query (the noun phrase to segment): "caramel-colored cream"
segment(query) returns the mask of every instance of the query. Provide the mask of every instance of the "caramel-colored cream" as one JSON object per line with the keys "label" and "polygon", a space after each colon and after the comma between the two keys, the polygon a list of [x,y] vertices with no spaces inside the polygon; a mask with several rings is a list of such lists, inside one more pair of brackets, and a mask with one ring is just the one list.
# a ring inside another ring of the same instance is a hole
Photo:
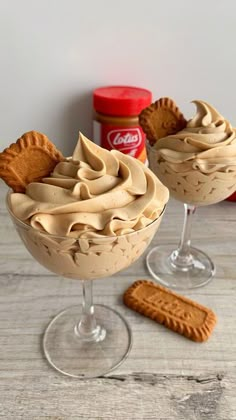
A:
{"label": "caramel-colored cream", "polygon": [[217,110],[207,103],[202,101],[193,101],[197,108],[196,114],[187,124],[186,128],[176,134],[158,140],[152,149],[149,146],[149,160],[151,169],[168,188],[172,196],[183,202],[200,206],[216,203],[224,199],[233,193],[236,188],[236,131],[227,120],[219,114]]}
{"label": "caramel-colored cream", "polygon": [[26,246],[34,257],[50,270],[66,277],[87,279],[106,276],[110,275],[128,266],[140,256],[151,240],[160,223],[163,210],[168,200],[169,194],[167,188],[158,180],[154,174],[139,161],[115,150],[109,151],[101,148],[80,134],[79,140],[72,157],[58,163],[50,177],[44,178],[42,182],[32,183],[27,186],[25,194],[19,193],[11,193],[9,197],[9,205],[15,217],[24,223],[24,226],[18,223],[18,230]]}

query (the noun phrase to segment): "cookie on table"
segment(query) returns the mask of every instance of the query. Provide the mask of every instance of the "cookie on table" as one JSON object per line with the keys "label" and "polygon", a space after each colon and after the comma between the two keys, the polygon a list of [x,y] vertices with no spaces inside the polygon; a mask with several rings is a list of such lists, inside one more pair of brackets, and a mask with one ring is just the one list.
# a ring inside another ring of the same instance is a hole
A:
{"label": "cookie on table", "polygon": [[145,316],[150,318],[160,324],[194,341],[199,342],[205,341],[209,338],[216,323],[216,316],[212,310],[198,303],[172,291],[151,281],[145,280],[138,280],[127,289],[123,297],[124,303],[131,309]]}

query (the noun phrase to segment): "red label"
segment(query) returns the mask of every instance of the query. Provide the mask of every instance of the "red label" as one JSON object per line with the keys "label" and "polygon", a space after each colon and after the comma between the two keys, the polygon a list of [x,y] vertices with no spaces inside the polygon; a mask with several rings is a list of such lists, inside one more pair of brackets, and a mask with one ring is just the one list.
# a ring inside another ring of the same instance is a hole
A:
{"label": "red label", "polygon": [[139,126],[130,128],[123,128],[115,126],[105,125],[101,125],[101,132],[100,145],[105,148],[109,150],[116,149],[123,153],[128,154],[145,162],[146,158],[145,139],[145,135],[142,130]]}

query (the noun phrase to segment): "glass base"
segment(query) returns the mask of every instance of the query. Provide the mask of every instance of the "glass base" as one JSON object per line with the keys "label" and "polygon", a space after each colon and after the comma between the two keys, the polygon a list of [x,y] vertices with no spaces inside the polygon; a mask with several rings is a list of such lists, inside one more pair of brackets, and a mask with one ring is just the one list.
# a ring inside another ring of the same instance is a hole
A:
{"label": "glass base", "polygon": [[43,340],[43,349],[49,364],[62,374],[72,377],[82,379],[94,378],[105,375],[120,365],[126,358],[131,348],[132,342],[132,336],[130,328],[127,322],[119,313],[112,309],[103,305],[94,305],[95,315],[98,327],[100,326],[101,335],[94,341],[88,341],[81,339],[77,333],[77,325],[80,319],[82,308],[78,305],[69,308],[59,313],[49,324],[45,332]]}
{"label": "glass base", "polygon": [[185,290],[197,288],[206,285],[211,280],[215,273],[215,266],[209,257],[201,251],[192,247],[190,248],[191,260],[185,265],[176,265],[174,262],[174,257],[177,251],[173,251],[174,245],[164,245],[162,246],[158,246],[152,249],[148,254],[146,260],[147,267],[153,278],[163,285],[172,289]]}

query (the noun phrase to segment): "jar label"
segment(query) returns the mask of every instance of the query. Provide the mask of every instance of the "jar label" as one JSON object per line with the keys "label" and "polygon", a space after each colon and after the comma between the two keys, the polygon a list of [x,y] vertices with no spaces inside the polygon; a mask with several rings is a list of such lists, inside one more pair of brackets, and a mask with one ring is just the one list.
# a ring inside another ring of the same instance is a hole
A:
{"label": "jar label", "polygon": [[126,154],[128,154],[140,160],[145,163],[147,159],[145,143],[145,135],[142,130],[140,126],[128,127],[121,127],[104,124],[94,121],[94,131],[93,129],[94,142],[105,148],[109,150],[115,149]]}

